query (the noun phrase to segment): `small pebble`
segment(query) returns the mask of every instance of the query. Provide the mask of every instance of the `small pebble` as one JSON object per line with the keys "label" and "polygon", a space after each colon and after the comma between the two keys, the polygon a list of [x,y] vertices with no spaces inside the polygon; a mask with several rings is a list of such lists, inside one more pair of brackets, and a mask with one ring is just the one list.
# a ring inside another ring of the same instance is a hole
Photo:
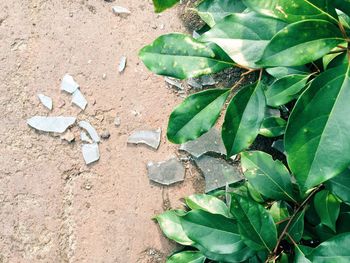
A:
{"label": "small pebble", "polygon": [[106,130],[104,131],[100,134],[101,138],[106,140],[110,138],[110,132]]}
{"label": "small pebble", "polygon": [[120,117],[116,116],[114,123],[116,127],[119,127],[121,125],[121,121]]}

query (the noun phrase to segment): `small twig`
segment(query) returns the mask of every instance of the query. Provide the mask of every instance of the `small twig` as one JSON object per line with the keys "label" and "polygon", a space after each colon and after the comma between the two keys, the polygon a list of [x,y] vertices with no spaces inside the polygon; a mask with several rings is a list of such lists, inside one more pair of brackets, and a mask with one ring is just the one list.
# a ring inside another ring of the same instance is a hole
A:
{"label": "small twig", "polygon": [[231,92],[236,88],[242,83],[246,76],[242,76],[234,85],[231,89]]}
{"label": "small twig", "polygon": [[290,239],[294,246],[298,246],[294,239],[292,238],[288,232],[286,234],[289,239]]}
{"label": "small twig", "polygon": [[278,225],[289,220],[291,218],[289,217],[288,217],[284,219],[275,223],[277,225]]}

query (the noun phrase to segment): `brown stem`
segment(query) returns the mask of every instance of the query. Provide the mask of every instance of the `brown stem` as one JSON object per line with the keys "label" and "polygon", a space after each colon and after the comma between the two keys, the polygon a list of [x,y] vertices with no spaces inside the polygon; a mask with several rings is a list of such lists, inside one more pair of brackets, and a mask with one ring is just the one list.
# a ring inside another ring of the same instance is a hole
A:
{"label": "brown stem", "polygon": [[289,220],[291,218],[289,217],[288,217],[284,219],[275,223],[277,225],[278,225]]}

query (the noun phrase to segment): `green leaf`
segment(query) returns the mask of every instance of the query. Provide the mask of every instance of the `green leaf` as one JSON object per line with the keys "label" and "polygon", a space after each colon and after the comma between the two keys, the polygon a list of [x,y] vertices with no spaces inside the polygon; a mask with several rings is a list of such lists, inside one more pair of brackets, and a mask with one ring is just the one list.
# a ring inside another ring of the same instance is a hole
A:
{"label": "green leaf", "polygon": [[255,252],[246,247],[240,236],[235,222],[223,216],[211,214],[200,210],[192,210],[182,217],[181,223],[188,237],[195,242],[195,247],[197,248],[207,257],[214,260],[229,262],[239,262],[251,257]]}
{"label": "green leaf", "polygon": [[260,128],[259,133],[260,134],[266,137],[276,137],[284,134],[286,128],[287,122],[283,119],[279,117],[268,117],[263,120],[263,121]]}
{"label": "green leaf", "polygon": [[290,217],[289,208],[289,206],[287,202],[283,201],[276,201],[278,202],[274,202],[270,208],[269,212],[271,215],[275,223],[278,223]]}
{"label": "green leaf", "polygon": [[316,211],[320,218],[322,224],[327,226],[335,232],[336,232],[336,221],[339,215],[340,209],[340,203],[336,197],[327,190],[322,190],[315,195],[314,200],[314,204]]}
{"label": "green leaf", "polygon": [[[183,228],[181,224],[181,218],[178,212],[176,211],[167,211],[155,217],[157,221],[165,236],[172,240],[173,240],[178,243],[184,245],[193,245],[193,241],[189,239],[185,232],[184,232]],[[185,214],[184,213],[183,211],[181,215]]]}
{"label": "green leaf", "polygon": [[195,194],[185,198],[185,199],[187,206],[193,210],[199,209],[208,212],[212,214],[218,214],[230,218],[231,216],[228,208],[224,202],[217,198],[209,195],[203,194]]}
{"label": "green leaf", "polygon": [[327,189],[342,200],[343,201],[347,203],[350,203],[350,170],[346,169],[345,171],[330,180],[325,183]]}
{"label": "green leaf", "polygon": [[289,118],[285,136],[285,146],[289,166],[296,178],[298,183],[303,190],[309,189],[334,177],[344,171],[350,163],[350,155],[346,154],[350,152],[350,137],[346,131],[350,131],[350,121],[349,117],[350,107],[348,100],[350,96],[350,91],[349,72],[346,64],[339,67],[330,69],[320,74],[298,100]]}
{"label": "green leaf", "polygon": [[289,75],[281,78],[275,81],[272,85],[268,87],[265,93],[267,104],[272,107],[277,107],[285,104],[289,102],[298,97],[300,93],[305,87],[310,76],[311,75],[299,75],[295,74],[293,75]]}
{"label": "green leaf", "polygon": [[167,9],[173,6],[181,0],[153,0],[153,5],[154,3],[155,10],[157,13],[162,12]]}
{"label": "green leaf", "polygon": [[204,22],[205,22],[211,27],[212,27],[218,22],[224,18],[224,17],[233,13],[239,13],[243,12],[246,8],[246,7],[242,2],[241,0],[234,0],[236,1],[228,0],[205,0],[207,1],[203,1],[197,6],[196,10],[198,14]]}
{"label": "green leaf", "polygon": [[174,143],[180,144],[197,138],[208,131],[213,127],[219,116],[223,106],[229,94],[229,89],[210,89],[192,95],[187,98],[171,113],[168,126],[167,136],[170,141]]}
{"label": "green leaf", "polygon": [[248,182],[246,182],[246,185],[248,189],[249,195],[253,200],[259,203],[264,203],[265,201],[261,194]]}
{"label": "green leaf", "polygon": [[255,0],[243,0],[246,6],[247,6],[254,11],[264,15],[287,21],[288,22],[294,22],[312,18],[315,19],[324,19],[332,21],[337,22],[335,18],[336,14],[334,7],[328,3],[328,0],[271,0],[267,1]]}
{"label": "green leaf", "polygon": [[279,30],[283,28],[286,24],[280,21],[273,19],[256,15],[254,12],[244,14],[233,14],[226,17],[213,27],[213,28],[202,35],[198,40],[207,41],[215,43],[223,49],[231,58],[235,62],[241,65],[253,68],[258,68],[258,66],[254,63],[261,58],[265,48],[271,39]]}
{"label": "green leaf", "polygon": [[166,263],[204,263],[206,258],[203,254],[197,251],[182,251],[184,252],[177,253],[173,255],[167,259]]}
{"label": "green leaf", "polygon": [[[310,263],[312,262],[308,259],[307,258],[307,254],[300,248],[304,246],[295,246],[295,254],[294,261],[292,262],[297,263]],[[311,250],[313,248],[305,247]]]}
{"label": "green leaf", "polygon": [[266,210],[263,206],[255,202],[241,196],[237,195],[232,195],[231,206],[231,212],[237,220],[239,228],[239,231],[245,243],[250,247],[255,250],[267,250],[270,252],[273,250],[277,242],[277,231],[272,217]]}
{"label": "green leaf", "polygon": [[245,176],[252,185],[256,189],[263,195],[271,199],[278,200],[283,200],[296,202],[296,201],[293,195],[293,189],[290,175],[286,167],[278,160],[273,160],[271,155],[258,151],[251,151],[249,152],[243,152],[241,155],[241,159],[243,171]]}
{"label": "green leaf", "polygon": [[256,83],[245,87],[236,94],[231,101],[227,109],[222,129],[222,138],[227,152],[227,156],[229,157],[238,153],[250,146],[258,135],[261,124],[264,118],[266,105],[266,101],[262,87],[262,83],[258,82]]}
{"label": "green leaf", "polygon": [[301,239],[303,235],[304,231],[304,220],[305,210],[303,210],[296,215],[288,229],[287,232],[290,236],[295,242],[299,242]]}
{"label": "green leaf", "polygon": [[350,1],[348,0],[333,0],[334,2],[334,6],[338,9],[344,12],[345,14],[350,15]]}
{"label": "green leaf", "polygon": [[148,69],[157,74],[182,79],[218,72],[226,68],[235,66],[231,59],[220,50],[217,46],[199,42],[189,36],[183,34],[173,33],[171,34],[163,35],[158,38],[151,44],[141,49],[139,53],[139,56]]}
{"label": "green leaf", "polygon": [[325,55],[344,40],[340,31],[335,25],[329,22],[321,20],[304,20],[289,25],[280,31],[275,35],[267,46],[261,59],[257,64],[265,67],[282,66],[299,66],[311,62],[320,58]]}
{"label": "green leaf", "polygon": [[330,262],[339,263],[348,263],[350,256],[350,233],[338,235],[322,243],[317,247],[313,251],[308,257],[311,262],[324,263],[332,263]]}
{"label": "green leaf", "polygon": [[306,66],[302,65],[304,66],[286,67],[276,67],[268,68],[267,67],[266,72],[275,78],[278,79],[285,77],[289,75],[309,75],[309,70]]}

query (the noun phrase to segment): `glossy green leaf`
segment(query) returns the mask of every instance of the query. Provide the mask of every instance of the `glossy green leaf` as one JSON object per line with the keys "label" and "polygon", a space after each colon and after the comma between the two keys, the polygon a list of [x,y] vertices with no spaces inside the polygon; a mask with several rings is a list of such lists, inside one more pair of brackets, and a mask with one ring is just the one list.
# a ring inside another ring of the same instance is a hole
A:
{"label": "glossy green leaf", "polygon": [[327,2],[330,0],[267,0],[263,1],[259,0],[243,0],[244,3],[251,9],[261,14],[290,22],[294,22],[312,18],[315,19],[324,19],[336,22],[336,13],[334,7]]}
{"label": "glossy green leaf", "polygon": [[195,247],[197,248],[207,257],[214,260],[229,262],[239,262],[251,257],[254,253],[254,251],[250,250],[244,243],[241,238],[236,224],[233,220],[220,215],[211,214],[200,210],[192,210],[182,217],[181,223],[185,232],[189,237],[189,238],[195,242]]}
{"label": "glossy green leaf", "polygon": [[272,217],[263,206],[255,202],[241,196],[237,195],[232,195],[231,206],[231,212],[237,220],[239,228],[239,232],[242,238],[247,245],[248,246],[255,250],[267,250],[271,252],[274,248],[277,242],[277,230]]}
{"label": "glossy green leaf", "polygon": [[309,70],[306,66],[302,65],[304,66],[286,67],[274,67],[265,69],[267,73],[274,77],[274,78],[279,79],[285,77],[289,75],[309,75]]}
{"label": "glossy green leaf", "polygon": [[153,0],[153,2],[155,9],[156,12],[162,12],[167,9],[173,6],[181,0]]}
{"label": "glossy green leaf", "polygon": [[205,0],[207,1],[203,1],[197,6],[196,10],[198,14],[204,22],[205,22],[211,27],[213,27],[217,22],[221,21],[224,17],[233,13],[240,13],[246,9],[246,7],[242,2],[241,0],[234,0],[236,1],[228,0]]}
{"label": "glossy green leaf", "polygon": [[[167,211],[155,217],[157,221],[165,236],[172,240],[173,240],[178,243],[184,245],[192,245],[193,241],[189,239],[185,232],[184,232],[183,228],[181,224],[181,219],[179,213],[176,211]],[[180,214],[184,216],[185,213]]]}
{"label": "glossy green leaf", "polygon": [[289,75],[281,78],[275,81],[272,85],[268,87],[265,93],[267,104],[272,107],[277,107],[285,104],[289,102],[298,97],[300,93],[305,87],[310,76],[308,75],[299,75],[295,74],[293,75]]}
{"label": "glossy green leaf", "polygon": [[266,137],[277,137],[284,134],[286,128],[287,122],[283,119],[279,117],[268,117],[263,120],[263,121],[260,128],[259,133],[260,134]]}
{"label": "glossy green leaf", "polygon": [[192,95],[187,98],[178,106],[173,111],[170,116],[167,132],[167,136],[170,141],[174,143],[180,144],[197,138],[208,131],[213,127],[219,116],[223,106],[229,94],[229,89],[210,89]]}
{"label": "glossy green leaf", "polygon": [[204,194],[195,194],[185,198],[186,205],[193,210],[199,209],[208,212],[212,214],[217,214],[222,215],[229,218],[231,217],[229,210],[225,203],[221,200],[213,196],[208,195]]}
{"label": "glossy green leaf", "polygon": [[348,67],[344,65],[339,67],[330,69],[321,74],[314,80],[310,86],[301,96],[298,100],[289,118],[285,136],[285,146],[289,166],[303,190],[309,189],[336,176],[346,169],[350,162],[350,155],[345,153],[350,153],[350,137],[346,131],[350,131],[350,121],[349,117],[350,107],[348,100],[350,96],[350,87]]}
{"label": "glossy green leaf", "polygon": [[334,2],[334,6],[338,9],[342,11],[349,16],[350,14],[350,1],[348,0],[333,0]]}
{"label": "glossy green leaf", "polygon": [[256,64],[266,67],[281,66],[299,66],[311,62],[320,58],[325,55],[344,40],[340,31],[335,25],[329,22],[321,20],[304,20],[289,25],[280,31],[275,35],[267,46],[260,61]]}
{"label": "glossy green leaf", "polygon": [[320,218],[322,224],[327,226],[335,232],[336,232],[336,221],[339,215],[340,209],[340,203],[338,199],[331,193],[327,190],[322,190],[315,195],[314,200],[314,204],[316,211]]}
{"label": "glossy green leaf", "polygon": [[280,222],[285,220],[290,217],[289,208],[289,206],[287,202],[283,201],[277,201],[273,203],[269,210],[269,212],[271,215],[275,223],[280,223]]}
{"label": "glossy green leaf", "polygon": [[322,243],[317,247],[313,251],[308,257],[311,262],[322,263],[348,263],[350,258],[350,233],[338,235]]}
{"label": "glossy green leaf", "polygon": [[[296,263],[311,263],[311,262],[307,257],[308,254],[300,248],[304,246],[295,246],[295,250],[294,248],[295,253],[294,260],[293,262]],[[310,250],[309,254],[310,253],[312,252],[312,248],[305,247],[309,249],[310,249]]]}
{"label": "glossy green leaf", "polygon": [[184,252],[177,253],[173,255],[167,259],[166,263],[204,263],[206,258],[203,254],[197,251],[182,251]]}
{"label": "glossy green leaf", "polygon": [[249,197],[250,197],[255,201],[259,203],[264,203],[265,201],[261,194],[248,182],[246,182],[246,185],[248,189]]}
{"label": "glossy green leaf", "polygon": [[291,224],[287,230],[287,232],[292,239],[296,242],[299,242],[301,239],[303,235],[304,231],[304,219],[305,211],[301,211],[296,215]]}
{"label": "glossy green leaf", "polygon": [[279,30],[283,28],[286,24],[277,20],[256,15],[254,12],[244,14],[233,14],[226,17],[213,27],[213,28],[202,35],[198,40],[207,41],[215,43],[223,49],[231,58],[235,62],[241,65],[255,68],[259,67],[254,63],[261,58],[265,48],[271,39]]}
{"label": "glossy green leaf", "polygon": [[283,200],[296,202],[296,201],[293,195],[293,189],[291,179],[289,172],[285,166],[278,160],[273,160],[272,156],[266,153],[258,151],[252,151],[248,152],[243,152],[241,155],[241,160],[243,171],[245,176],[252,185],[256,189],[263,195],[271,199],[278,200]]}
{"label": "glossy green leaf", "polygon": [[258,135],[260,127],[265,115],[266,101],[262,87],[262,83],[259,82],[245,87],[236,94],[231,101],[227,109],[222,129],[222,138],[227,152],[227,156],[229,157],[238,153],[250,146]]}
{"label": "glossy green leaf", "polygon": [[176,33],[164,35],[158,38],[151,44],[141,49],[139,56],[148,69],[157,74],[168,76],[180,79],[184,79],[218,72],[226,68],[235,66],[231,59],[224,54],[219,48],[214,45],[199,42],[187,35]]}
{"label": "glossy green leaf", "polygon": [[350,170],[346,169],[345,171],[330,180],[325,183],[327,189],[332,193],[338,197],[343,201],[349,203],[350,203]]}

